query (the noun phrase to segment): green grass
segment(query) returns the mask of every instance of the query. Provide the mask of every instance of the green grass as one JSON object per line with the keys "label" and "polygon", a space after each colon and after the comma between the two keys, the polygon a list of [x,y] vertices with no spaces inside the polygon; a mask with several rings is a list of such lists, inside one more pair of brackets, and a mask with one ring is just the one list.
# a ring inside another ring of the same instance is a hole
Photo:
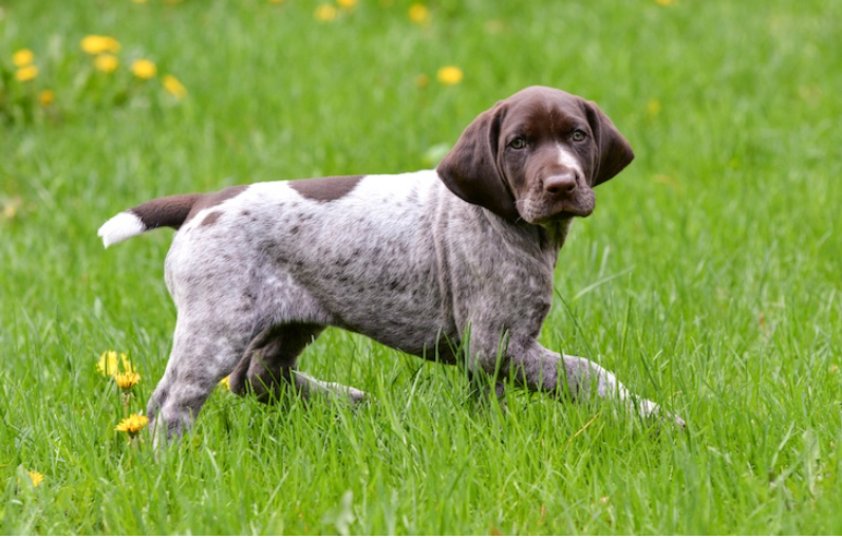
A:
{"label": "green grass", "polygon": [[[0,534],[408,533],[842,534],[842,240],[839,217],[842,206],[842,43],[839,36],[842,2],[826,1],[678,1],[664,8],[652,1],[608,2],[430,2],[431,23],[417,26],[407,19],[407,3],[366,0],[328,24],[313,20],[314,3],[290,0],[279,6],[256,0],[162,2],[0,0],[0,90],[0,280]],[[473,398],[460,370],[429,364],[348,333],[329,329],[302,357],[302,370],[370,391],[373,401],[357,409],[318,399],[306,406],[289,397],[272,407],[216,390],[189,436],[156,456],[147,441],[131,445],[113,428],[125,413],[114,385],[97,374],[93,363],[106,348],[129,352],[143,375],[130,411],[140,411],[164,369],[175,315],[164,285],[161,265],[173,233],[163,230],[104,252],[94,231],[117,211],[155,196],[263,180],[335,174],[405,171],[432,166],[437,145],[450,145],[474,115],[521,87],[539,82],[595,99],[631,141],[638,158],[621,176],[598,189],[597,212],[576,225],[558,263],[557,295],[541,341],[553,349],[588,356],[616,373],[633,390],[681,414],[690,423],[686,433],[624,417],[613,402],[576,406],[514,391],[506,414]],[[122,43],[120,70],[111,77],[92,74],[78,43],[86,33],[112,34]],[[126,71],[129,60],[148,56],[183,82],[190,94],[179,103],[163,93],[157,79],[141,86]],[[35,52],[41,72],[27,89],[12,80],[11,53],[26,46]],[[463,83],[448,88],[436,82],[436,69],[452,63],[465,71]],[[57,101],[48,111],[27,103],[43,88],[54,89]],[[30,469],[46,476],[36,489],[26,477]]]}

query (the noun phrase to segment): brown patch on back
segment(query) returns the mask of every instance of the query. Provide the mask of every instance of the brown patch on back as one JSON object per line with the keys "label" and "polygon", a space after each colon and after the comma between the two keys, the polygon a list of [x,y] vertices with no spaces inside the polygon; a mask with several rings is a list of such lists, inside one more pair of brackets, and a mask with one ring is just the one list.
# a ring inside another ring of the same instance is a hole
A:
{"label": "brown patch on back", "polygon": [[144,203],[131,209],[130,212],[137,216],[143,223],[146,229],[151,229],[166,226],[178,229],[185,221],[193,206],[204,195],[198,194],[184,194],[155,199]]}
{"label": "brown patch on back", "polygon": [[298,180],[289,182],[290,187],[304,197],[319,202],[329,202],[341,198],[351,192],[362,178],[362,174],[355,176],[337,176],[303,180]]}
{"label": "brown patch on back", "polygon": [[[184,221],[186,223],[200,211],[220,204],[226,200],[235,197],[247,189],[248,185],[240,185],[226,188],[220,191],[204,195],[193,204],[192,208]],[[206,224],[211,224],[216,221],[219,215],[212,219],[211,222],[206,222],[213,213],[203,221],[202,225]]]}
{"label": "brown patch on back", "polygon": [[209,226],[215,223],[223,213],[220,211],[213,211],[206,215],[200,224],[200,226]]}

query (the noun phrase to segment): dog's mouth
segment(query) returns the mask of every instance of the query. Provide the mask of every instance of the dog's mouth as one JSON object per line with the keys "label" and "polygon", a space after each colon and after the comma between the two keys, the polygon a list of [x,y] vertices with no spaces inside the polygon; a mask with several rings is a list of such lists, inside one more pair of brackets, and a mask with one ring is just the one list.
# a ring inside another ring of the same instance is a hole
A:
{"label": "dog's mouth", "polygon": [[547,202],[540,204],[529,203],[525,201],[519,201],[516,205],[523,219],[532,224],[545,225],[577,217],[583,218],[588,216],[594,211],[594,204],[592,200],[565,200],[552,203]]}
{"label": "dog's mouth", "polygon": [[593,204],[580,206],[572,204],[568,205],[565,205],[563,209],[552,218],[556,219],[560,218],[583,217],[581,218],[588,217],[592,213],[594,208]]}
{"label": "dog's mouth", "polygon": [[548,208],[552,211],[552,218],[556,219],[563,218],[582,217],[580,218],[588,217],[593,212],[595,205],[595,199],[592,192],[582,192],[580,191],[572,196],[552,201],[547,201]]}

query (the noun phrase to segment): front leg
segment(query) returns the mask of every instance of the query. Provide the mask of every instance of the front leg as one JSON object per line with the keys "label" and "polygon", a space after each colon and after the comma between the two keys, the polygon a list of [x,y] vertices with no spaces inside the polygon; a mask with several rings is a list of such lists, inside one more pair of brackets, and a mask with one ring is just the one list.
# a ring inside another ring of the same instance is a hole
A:
{"label": "front leg", "polygon": [[585,358],[569,355],[561,355],[546,349],[534,341],[525,346],[509,345],[509,374],[529,389],[535,391],[557,394],[566,387],[569,394],[576,401],[587,401],[594,395],[603,398],[618,398],[633,412],[637,412],[644,417],[663,415],[672,419],[678,425],[684,428],[685,422],[680,416],[661,411],[660,406],[654,402],[632,394],[616,377],[613,373]]}

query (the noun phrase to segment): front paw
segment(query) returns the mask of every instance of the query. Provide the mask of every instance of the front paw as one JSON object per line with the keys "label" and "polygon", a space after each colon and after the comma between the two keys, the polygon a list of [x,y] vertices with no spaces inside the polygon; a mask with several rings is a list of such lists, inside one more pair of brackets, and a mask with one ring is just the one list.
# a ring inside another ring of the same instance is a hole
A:
{"label": "front paw", "polygon": [[656,403],[650,400],[643,399],[637,402],[637,407],[641,416],[647,418],[655,418],[671,422],[678,427],[682,429],[686,428],[686,423],[683,418],[676,414],[664,410]]}

